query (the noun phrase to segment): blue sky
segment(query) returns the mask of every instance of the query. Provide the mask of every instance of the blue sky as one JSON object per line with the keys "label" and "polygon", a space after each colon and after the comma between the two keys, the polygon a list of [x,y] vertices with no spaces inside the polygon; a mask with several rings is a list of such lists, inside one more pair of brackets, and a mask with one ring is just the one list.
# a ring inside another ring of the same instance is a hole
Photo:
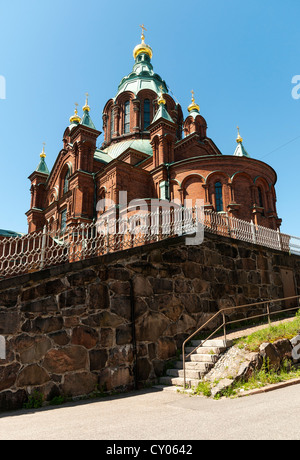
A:
{"label": "blue sky", "polygon": [[174,98],[180,103],[186,116],[193,89],[202,114],[208,123],[208,134],[224,154],[233,154],[236,146],[236,126],[239,125],[246,149],[252,157],[265,161],[276,170],[278,177],[276,189],[278,214],[283,220],[281,231],[300,236],[300,217],[298,212],[300,151],[300,101],[292,97],[292,78],[300,73],[299,47],[300,39],[300,0],[250,0],[191,0],[187,2],[176,0],[129,1],[75,0],[54,0],[47,2],[36,0],[0,0],[0,75],[6,80],[6,99],[0,99],[0,228],[27,232],[27,220],[25,214],[30,204],[30,184],[28,177],[38,164],[43,141],[46,143],[47,163],[51,169],[62,146],[62,135],[74,110],[74,103],[78,101],[80,109],[84,104],[86,91],[90,93],[91,116],[97,128],[102,130],[102,110],[107,100],[114,96],[121,79],[130,72],[134,63],[132,53],[133,49],[140,41],[140,24],[144,23],[147,29],[146,41],[154,51],[152,63],[156,72],[167,82]]}

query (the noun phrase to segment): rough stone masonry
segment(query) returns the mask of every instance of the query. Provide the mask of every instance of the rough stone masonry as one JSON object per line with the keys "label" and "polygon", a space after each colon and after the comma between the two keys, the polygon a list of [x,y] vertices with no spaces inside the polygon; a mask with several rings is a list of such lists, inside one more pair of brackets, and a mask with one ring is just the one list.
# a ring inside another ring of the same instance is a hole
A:
{"label": "rough stone masonry", "polygon": [[42,271],[0,281],[0,333],[6,339],[6,359],[0,359],[0,410],[20,409],[35,390],[44,397],[44,401],[50,401],[56,396],[77,397],[90,395],[97,391],[125,391],[155,383],[164,372],[166,363],[175,357],[184,340],[220,308],[246,304],[268,299],[283,298],[285,293],[282,270],[292,271],[297,293],[300,286],[300,258],[269,249],[214,235],[207,234],[201,246],[186,246],[184,237],[175,238],[84,261],[53,267]]}

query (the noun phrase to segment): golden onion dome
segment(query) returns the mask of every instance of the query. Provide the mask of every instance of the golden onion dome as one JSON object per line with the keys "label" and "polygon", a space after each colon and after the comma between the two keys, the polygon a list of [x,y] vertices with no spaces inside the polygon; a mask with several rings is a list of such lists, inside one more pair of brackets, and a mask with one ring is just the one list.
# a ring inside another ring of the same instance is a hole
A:
{"label": "golden onion dome", "polygon": [[71,124],[76,123],[80,123],[81,119],[79,115],[78,116],[78,111],[77,109],[78,105],[79,104],[75,103],[75,108],[74,115],[70,117],[70,122]]}
{"label": "golden onion dome", "polygon": [[147,54],[150,58],[151,59],[153,55],[153,52],[151,47],[145,43],[145,38],[144,33],[147,29],[146,30],[143,24],[142,26],[140,26],[142,29],[142,33],[141,38],[142,42],[134,48],[133,53],[134,59],[136,59],[138,55],[143,53]]}
{"label": "golden onion dome", "polygon": [[195,103],[194,92],[193,90],[192,93],[192,102],[188,107],[188,111],[190,112],[195,111],[199,112],[200,110],[200,109],[199,105]]}

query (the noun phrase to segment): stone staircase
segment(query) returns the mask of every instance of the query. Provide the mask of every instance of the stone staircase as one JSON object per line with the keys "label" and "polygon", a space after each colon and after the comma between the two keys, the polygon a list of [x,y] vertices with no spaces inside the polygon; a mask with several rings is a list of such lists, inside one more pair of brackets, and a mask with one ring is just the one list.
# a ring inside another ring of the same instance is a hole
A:
{"label": "stone staircase", "polygon": [[[186,361],[186,384],[190,387],[197,386],[199,382],[214,366],[224,352],[232,345],[232,341],[228,340],[226,341],[222,339],[212,339],[205,342],[203,346],[199,347]],[[184,380],[183,376],[184,374],[182,361],[183,357],[181,354],[179,360],[174,363],[174,368],[168,369],[165,376],[164,376],[159,379],[159,385],[178,386],[184,386]],[[185,348],[186,355],[193,351],[201,342],[200,340],[191,340],[191,346]]]}

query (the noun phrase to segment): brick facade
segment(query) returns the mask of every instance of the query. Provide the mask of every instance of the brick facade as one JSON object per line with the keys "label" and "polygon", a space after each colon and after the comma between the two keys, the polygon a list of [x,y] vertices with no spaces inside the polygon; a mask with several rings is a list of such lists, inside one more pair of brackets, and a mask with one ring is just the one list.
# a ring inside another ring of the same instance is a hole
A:
{"label": "brick facade", "polygon": [[[63,135],[63,146],[50,173],[38,168],[29,178],[31,182],[31,206],[27,213],[29,232],[41,230],[45,223],[57,229],[64,225],[91,221],[97,217],[96,204],[99,199],[107,198],[118,204],[118,191],[127,191],[129,201],[135,198],[162,198],[179,200],[183,204],[185,199],[203,199],[206,209],[227,212],[231,215],[274,229],[279,228],[281,221],[277,215],[275,186],[277,178],[275,171],[265,163],[246,156],[224,155],[207,135],[207,124],[194,101],[189,108],[189,115],[184,119],[182,108],[168,93],[167,85],[153,70],[151,62],[152,50],[148,52],[144,41],[140,51],[136,47],[134,71],[121,81],[116,97],[109,99],[102,113],[104,141],[100,149],[96,145],[100,133],[91,120],[88,104],[83,108],[84,114],[82,118],[76,113]],[[157,117],[160,98],[163,102],[165,116]],[[217,199],[216,183],[221,195]]]}

